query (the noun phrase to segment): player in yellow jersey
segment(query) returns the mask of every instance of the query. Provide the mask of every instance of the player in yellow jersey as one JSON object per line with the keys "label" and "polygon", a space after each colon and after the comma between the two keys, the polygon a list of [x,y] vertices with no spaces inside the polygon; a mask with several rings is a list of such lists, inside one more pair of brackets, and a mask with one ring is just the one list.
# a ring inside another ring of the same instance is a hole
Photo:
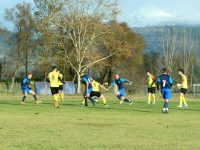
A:
{"label": "player in yellow jersey", "polygon": [[53,96],[54,102],[54,106],[55,108],[59,108],[59,87],[60,83],[59,85],[60,75],[58,71],[57,73],[57,68],[55,65],[52,69],[53,71],[48,74],[48,80],[50,83],[51,92]]}
{"label": "player in yellow jersey", "polygon": [[108,106],[107,103],[106,99],[102,93],[100,92],[100,88],[104,89],[104,90],[108,91],[108,89],[107,89],[102,85],[93,79],[92,78],[92,83],[91,81],[92,87],[92,92],[90,94],[91,97],[94,97],[95,96],[102,99],[104,106]]}
{"label": "player in yellow jersey", "polygon": [[153,100],[152,104],[155,104],[155,99],[156,85],[156,78],[149,72],[147,72],[147,77],[148,75],[147,79],[148,93],[148,100],[147,104],[150,104],[151,102],[151,98],[153,98]]}
{"label": "player in yellow jersey", "polygon": [[65,82],[63,76],[58,69],[59,77],[60,77],[59,84],[59,92],[61,101],[64,101],[64,86]]}
{"label": "player in yellow jersey", "polygon": [[179,76],[181,77],[181,81],[182,83],[181,84],[177,84],[177,85],[180,90],[180,103],[178,107],[181,108],[183,105],[183,103],[185,107],[188,107],[185,97],[185,96],[187,92],[188,87],[187,78],[185,74],[184,75],[184,70],[183,69],[179,69],[178,72]]}

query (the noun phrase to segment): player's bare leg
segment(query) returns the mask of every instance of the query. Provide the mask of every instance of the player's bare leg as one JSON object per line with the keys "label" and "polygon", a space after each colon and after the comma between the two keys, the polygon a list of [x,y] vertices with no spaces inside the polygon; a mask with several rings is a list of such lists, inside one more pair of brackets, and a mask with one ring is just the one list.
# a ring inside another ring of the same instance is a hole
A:
{"label": "player's bare leg", "polygon": [[32,95],[34,99],[36,104],[38,104],[42,102],[43,101],[40,101],[38,100],[34,91],[30,90],[30,94]]}

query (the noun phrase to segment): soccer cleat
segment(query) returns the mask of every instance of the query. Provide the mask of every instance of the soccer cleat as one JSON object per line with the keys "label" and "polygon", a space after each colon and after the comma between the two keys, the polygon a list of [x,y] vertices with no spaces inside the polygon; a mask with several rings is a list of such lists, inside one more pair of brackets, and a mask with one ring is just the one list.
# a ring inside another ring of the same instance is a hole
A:
{"label": "soccer cleat", "polygon": [[128,104],[130,105],[134,104],[133,103],[133,101]]}
{"label": "soccer cleat", "polygon": [[109,107],[109,105],[105,104],[104,103],[104,107]]}
{"label": "soccer cleat", "polygon": [[187,103],[186,105],[185,103],[184,107],[188,107]]}
{"label": "soccer cleat", "polygon": [[182,108],[182,105],[179,105],[176,107],[181,108]]}
{"label": "soccer cleat", "polygon": [[156,102],[151,103],[154,105],[155,103]]}
{"label": "soccer cleat", "polygon": [[121,105],[123,102],[123,100],[121,100],[120,103]]}
{"label": "soccer cleat", "polygon": [[36,100],[35,103],[38,104],[42,102],[43,101]]}
{"label": "soccer cleat", "polygon": [[25,102],[21,101],[21,104],[23,105],[27,104]]}
{"label": "soccer cleat", "polygon": [[147,102],[147,104],[150,104],[150,102]]}

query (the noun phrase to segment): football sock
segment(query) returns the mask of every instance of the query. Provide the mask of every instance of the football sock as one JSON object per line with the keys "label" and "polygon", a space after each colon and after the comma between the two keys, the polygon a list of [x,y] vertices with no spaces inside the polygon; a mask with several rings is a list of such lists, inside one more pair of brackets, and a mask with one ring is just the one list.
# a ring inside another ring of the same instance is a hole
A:
{"label": "football sock", "polygon": [[164,102],[164,104],[163,108],[166,108],[166,102]]}
{"label": "football sock", "polygon": [[117,95],[117,97],[120,101],[121,100],[121,96],[119,95]]}
{"label": "football sock", "polygon": [[58,104],[59,98],[59,94],[55,94],[53,95],[54,103],[55,108],[59,108],[59,102]]}
{"label": "football sock", "polygon": [[180,106],[182,106],[183,98],[181,94],[180,97]]}
{"label": "football sock", "polygon": [[24,102],[26,98],[26,96],[23,96],[22,101]]}
{"label": "football sock", "polygon": [[151,94],[148,94],[148,103],[150,103],[151,99]]}
{"label": "football sock", "polygon": [[164,102],[167,104],[165,104],[165,108],[168,109],[168,102]]}
{"label": "football sock", "polygon": [[84,104],[85,102],[85,106],[89,106],[88,105],[87,97],[84,97],[85,101]]}
{"label": "football sock", "polygon": [[59,98],[58,94],[54,94],[53,96],[54,102],[56,102],[60,99]]}
{"label": "football sock", "polygon": [[153,101],[155,104],[155,94],[152,94]]}
{"label": "football sock", "polygon": [[61,100],[64,100],[64,92],[62,90],[61,95]]}
{"label": "football sock", "polygon": [[182,96],[182,102],[185,104],[183,105],[187,105],[186,101],[184,96]]}
{"label": "football sock", "polygon": [[88,97],[88,98],[93,104],[93,106],[95,106],[95,102],[93,98],[92,97]]}
{"label": "football sock", "polygon": [[33,95],[34,100],[36,101],[37,99],[36,95]]}
{"label": "football sock", "polygon": [[107,102],[106,99],[107,98],[103,98],[103,103],[105,106]]}

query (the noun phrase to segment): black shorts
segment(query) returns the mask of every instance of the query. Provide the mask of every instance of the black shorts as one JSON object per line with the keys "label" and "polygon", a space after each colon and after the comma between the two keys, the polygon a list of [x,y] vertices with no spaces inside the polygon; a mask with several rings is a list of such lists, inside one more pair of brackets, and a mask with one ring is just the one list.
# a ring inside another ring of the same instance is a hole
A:
{"label": "black shorts", "polygon": [[60,93],[59,92],[59,87],[51,87],[51,91],[52,95]]}
{"label": "black shorts", "polygon": [[152,88],[148,88],[148,93],[155,94],[156,90],[156,87],[150,87]]}
{"label": "black shorts", "polygon": [[63,85],[60,85],[59,88],[60,91],[63,91]]}
{"label": "black shorts", "polygon": [[182,92],[185,96],[187,92],[187,89],[183,88],[181,88],[180,90],[181,94]]}
{"label": "black shorts", "polygon": [[91,97],[97,96],[95,97],[101,97],[101,93],[96,91],[92,91],[90,94]]}

